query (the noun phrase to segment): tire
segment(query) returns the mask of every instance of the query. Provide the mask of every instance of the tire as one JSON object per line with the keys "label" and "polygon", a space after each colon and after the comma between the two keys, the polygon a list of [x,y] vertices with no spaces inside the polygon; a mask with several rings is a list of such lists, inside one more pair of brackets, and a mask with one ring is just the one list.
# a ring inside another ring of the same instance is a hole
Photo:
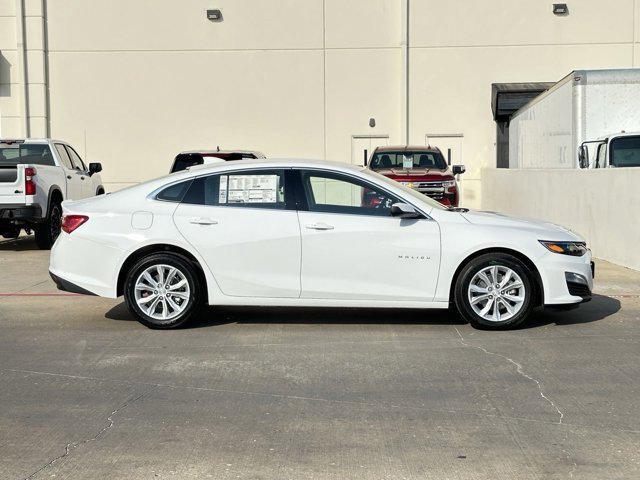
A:
{"label": "tire", "polygon": [[56,202],[51,205],[46,221],[38,225],[34,228],[36,244],[41,249],[46,250],[51,249],[61,230],[62,208],[60,203]]}
{"label": "tire", "polygon": [[[457,279],[454,291],[454,302],[459,314],[474,327],[480,329],[496,330],[514,328],[526,320],[534,306],[534,293],[535,283],[533,274],[525,264],[513,255],[500,253],[490,253],[472,259],[461,271]],[[496,295],[496,285],[500,286]],[[494,275],[498,277],[495,283]]]}
{"label": "tire", "polygon": [[[130,313],[140,322],[151,329],[167,329],[176,328],[183,325],[196,316],[202,307],[203,299],[203,285],[192,262],[183,256],[172,253],[155,253],[142,258],[135,263],[127,274],[124,287],[125,300]],[[157,285],[161,270],[165,284]],[[176,289],[177,283],[184,284]],[[150,297],[154,297],[150,300],[144,301]]]}

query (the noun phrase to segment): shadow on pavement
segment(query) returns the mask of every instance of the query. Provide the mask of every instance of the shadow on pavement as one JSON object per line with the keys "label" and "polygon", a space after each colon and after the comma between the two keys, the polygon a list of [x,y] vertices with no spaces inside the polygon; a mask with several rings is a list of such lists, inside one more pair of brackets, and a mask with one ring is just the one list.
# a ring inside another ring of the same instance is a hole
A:
{"label": "shadow on pavement", "polygon": [[[199,328],[231,323],[270,323],[313,324],[317,323],[336,324],[394,324],[457,325],[465,322],[451,310],[381,309],[351,308],[262,307],[206,307],[198,317],[183,328]],[[605,318],[620,310],[622,304],[616,299],[601,295],[594,295],[592,301],[582,305],[576,309],[568,311],[556,311],[548,309],[535,311],[521,329],[535,328],[551,324],[566,325],[591,323]],[[105,317],[112,320],[123,321],[135,321],[123,302],[106,312]]]}
{"label": "shadow on pavement", "polygon": [[0,251],[26,251],[39,250],[39,249],[35,242],[35,236],[29,236],[21,237],[14,239],[0,241]]}
{"label": "shadow on pavement", "polygon": [[[246,323],[313,324],[317,323],[336,324],[431,324],[436,325],[459,324],[464,323],[454,313],[448,310],[384,309],[350,308],[318,308],[296,307],[206,307],[199,316],[183,328],[199,328],[231,323]],[[106,312],[105,317],[112,320],[123,321],[136,321],[129,312],[124,301]]]}
{"label": "shadow on pavement", "polygon": [[534,328],[552,324],[558,325],[558,326],[590,323],[603,319],[618,312],[621,308],[621,304],[619,300],[614,298],[602,295],[594,294],[591,301],[581,305],[577,308],[572,310],[566,311],[547,309],[535,311],[529,320],[520,329]]}

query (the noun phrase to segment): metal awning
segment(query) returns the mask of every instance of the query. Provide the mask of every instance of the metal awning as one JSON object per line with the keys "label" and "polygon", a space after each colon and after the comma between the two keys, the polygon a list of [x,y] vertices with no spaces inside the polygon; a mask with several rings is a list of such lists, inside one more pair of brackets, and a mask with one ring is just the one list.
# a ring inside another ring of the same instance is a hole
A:
{"label": "metal awning", "polygon": [[538,82],[534,83],[492,83],[492,92],[491,103],[494,120],[498,122],[507,122],[513,113],[537,96],[547,90],[555,84],[555,82]]}

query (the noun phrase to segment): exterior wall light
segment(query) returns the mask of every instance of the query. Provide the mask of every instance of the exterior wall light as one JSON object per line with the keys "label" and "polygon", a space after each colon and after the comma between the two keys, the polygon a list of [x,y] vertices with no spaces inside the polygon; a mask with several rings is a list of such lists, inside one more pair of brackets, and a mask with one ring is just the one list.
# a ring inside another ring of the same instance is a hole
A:
{"label": "exterior wall light", "polygon": [[371,128],[375,127],[376,123],[376,122],[375,118],[370,118],[369,121],[369,125]]}
{"label": "exterior wall light", "polygon": [[569,14],[569,12],[568,7],[566,3],[556,3],[554,4],[553,5],[553,13],[558,16],[565,16]]}
{"label": "exterior wall light", "polygon": [[223,18],[222,13],[220,9],[209,9],[207,10],[206,11],[207,19],[213,22],[219,22],[223,20]]}

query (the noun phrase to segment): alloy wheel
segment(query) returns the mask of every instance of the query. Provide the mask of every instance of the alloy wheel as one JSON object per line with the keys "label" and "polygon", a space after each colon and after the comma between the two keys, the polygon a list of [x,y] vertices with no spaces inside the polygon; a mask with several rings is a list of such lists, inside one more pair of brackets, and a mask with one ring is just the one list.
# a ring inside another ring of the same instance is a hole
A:
{"label": "alloy wheel", "polygon": [[162,321],[168,321],[178,316],[185,311],[189,303],[191,293],[189,283],[184,273],[174,266],[163,264],[149,266],[139,275],[135,283],[135,300],[141,311],[155,320]]}
{"label": "alloy wheel", "polygon": [[468,301],[474,312],[480,317],[489,322],[501,322],[506,321],[517,315],[524,305],[526,295],[524,283],[521,278],[515,271],[508,267],[500,265],[493,265],[482,269],[473,276],[468,288]]}

